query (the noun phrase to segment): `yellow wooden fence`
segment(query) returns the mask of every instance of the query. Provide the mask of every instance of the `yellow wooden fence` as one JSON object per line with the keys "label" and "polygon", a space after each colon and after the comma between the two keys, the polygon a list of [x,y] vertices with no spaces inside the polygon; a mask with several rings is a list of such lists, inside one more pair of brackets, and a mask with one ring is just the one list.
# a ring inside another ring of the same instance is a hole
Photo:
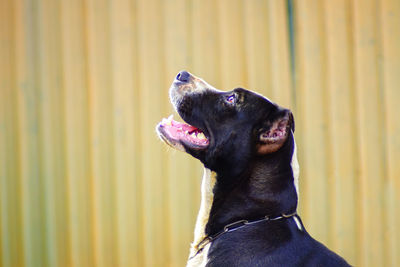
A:
{"label": "yellow wooden fence", "polygon": [[159,120],[173,112],[168,100],[168,88],[177,72],[185,68],[219,88],[228,90],[240,86],[258,91],[294,111],[300,166],[300,213],[310,233],[356,266],[400,266],[400,0],[392,0],[94,0],[0,0],[0,267],[93,266],[183,266],[187,257],[200,197],[199,187],[202,172],[200,163],[186,155],[170,150],[157,139],[154,129]]}

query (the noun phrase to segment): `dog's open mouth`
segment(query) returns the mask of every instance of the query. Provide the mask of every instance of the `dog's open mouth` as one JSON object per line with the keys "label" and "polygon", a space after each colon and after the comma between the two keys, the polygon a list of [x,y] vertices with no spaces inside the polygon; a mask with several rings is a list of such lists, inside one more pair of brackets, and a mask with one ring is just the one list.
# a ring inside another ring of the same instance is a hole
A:
{"label": "dog's open mouth", "polygon": [[164,118],[159,124],[157,128],[158,133],[163,140],[168,144],[175,148],[180,150],[184,150],[183,145],[184,144],[194,149],[203,149],[209,146],[209,140],[205,135],[203,131],[191,125],[173,120],[173,116],[172,115],[166,119]]}

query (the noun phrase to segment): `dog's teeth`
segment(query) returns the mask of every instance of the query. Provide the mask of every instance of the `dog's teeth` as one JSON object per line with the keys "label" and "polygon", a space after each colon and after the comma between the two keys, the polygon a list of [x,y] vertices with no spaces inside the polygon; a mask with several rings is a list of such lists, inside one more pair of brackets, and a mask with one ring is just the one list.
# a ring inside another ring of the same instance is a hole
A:
{"label": "dog's teeth", "polygon": [[162,121],[163,124],[167,126],[172,126],[173,115],[170,115],[166,120],[165,117]]}
{"label": "dog's teeth", "polygon": [[195,138],[197,137],[194,131],[191,135],[190,133],[190,135]]}
{"label": "dog's teeth", "polygon": [[203,134],[205,133],[200,133],[197,135],[197,139],[198,138],[203,140],[206,139],[205,135]]}
{"label": "dog's teeth", "polygon": [[188,135],[189,135],[189,133],[186,129],[185,134]]}
{"label": "dog's teeth", "polygon": [[163,118],[162,120],[162,124],[166,126],[171,126],[172,125],[171,121],[166,120],[168,119]]}

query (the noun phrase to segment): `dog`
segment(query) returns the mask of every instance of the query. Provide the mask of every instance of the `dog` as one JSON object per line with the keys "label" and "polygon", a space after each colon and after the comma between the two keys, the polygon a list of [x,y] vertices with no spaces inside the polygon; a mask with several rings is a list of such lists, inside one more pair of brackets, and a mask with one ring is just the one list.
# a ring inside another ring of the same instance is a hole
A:
{"label": "dog", "polygon": [[203,80],[185,71],[180,71],[170,87],[170,100],[184,123],[173,120],[172,116],[161,121],[156,128],[159,137],[167,144],[174,148],[185,152],[200,160],[205,168],[201,188],[201,204],[195,227],[194,240],[191,247],[187,266],[246,266],[350,266],[345,260],[311,237],[307,232],[297,212],[298,196],[298,186],[297,181],[299,173],[294,135],[295,125],[291,111],[281,107],[255,92],[240,88],[227,92],[215,89]]}

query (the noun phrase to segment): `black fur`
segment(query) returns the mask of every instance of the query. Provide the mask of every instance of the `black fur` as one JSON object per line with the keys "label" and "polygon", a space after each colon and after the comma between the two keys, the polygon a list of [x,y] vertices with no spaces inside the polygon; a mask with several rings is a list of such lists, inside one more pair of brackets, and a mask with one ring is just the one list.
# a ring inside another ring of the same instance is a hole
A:
{"label": "black fur", "polygon": [[[171,89],[171,93],[176,109],[184,121],[204,131],[211,144],[205,149],[197,149],[183,142],[186,152],[197,158],[208,168],[217,173],[217,180],[214,189],[214,199],[206,229],[206,235],[212,235],[222,230],[225,225],[243,219],[251,220],[258,219],[266,215],[276,216],[293,213],[297,208],[297,197],[291,165],[294,148],[294,139],[292,133],[294,126],[293,117],[288,109],[282,108],[257,94],[241,88],[228,92],[222,92],[207,88],[199,92],[195,89],[185,93],[178,91],[182,82],[177,81]],[[223,235],[210,244],[207,266],[338,266],[349,266],[343,259],[312,238],[304,228],[300,230],[293,218],[280,220],[269,221],[247,226]],[[265,154],[258,153],[257,147],[260,143],[259,137],[262,132],[267,131],[275,121],[285,116],[290,117],[288,138],[277,151]],[[236,103],[230,103],[227,99],[233,95]]]}

